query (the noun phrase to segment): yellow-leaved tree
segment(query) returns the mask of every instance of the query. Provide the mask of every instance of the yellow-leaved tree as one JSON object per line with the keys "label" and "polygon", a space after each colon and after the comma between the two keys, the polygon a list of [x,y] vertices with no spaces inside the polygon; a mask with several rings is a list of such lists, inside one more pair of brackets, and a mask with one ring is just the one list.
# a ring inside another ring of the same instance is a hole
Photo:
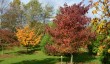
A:
{"label": "yellow-leaved tree", "polygon": [[[94,30],[97,34],[97,41],[95,45],[95,47],[97,43],[100,43],[96,46],[98,47],[97,55],[102,56],[103,56],[103,58],[109,59],[105,57],[108,57],[108,53],[110,53],[109,50],[110,52],[110,0],[96,0],[94,3],[94,0],[90,0],[90,2],[92,3],[92,7],[95,9],[91,12],[94,14],[95,18],[92,19],[91,24],[91,25],[94,29]],[[110,62],[108,63],[108,62],[106,59],[107,64],[108,64],[110,64]]]}
{"label": "yellow-leaved tree", "polygon": [[41,39],[42,35],[43,34],[37,35],[35,33],[35,29],[31,28],[28,27],[30,26],[26,26],[22,29],[17,29],[16,35],[20,43],[21,44],[26,47],[27,47],[27,52],[29,47],[33,47],[37,45],[37,43],[38,45]]}

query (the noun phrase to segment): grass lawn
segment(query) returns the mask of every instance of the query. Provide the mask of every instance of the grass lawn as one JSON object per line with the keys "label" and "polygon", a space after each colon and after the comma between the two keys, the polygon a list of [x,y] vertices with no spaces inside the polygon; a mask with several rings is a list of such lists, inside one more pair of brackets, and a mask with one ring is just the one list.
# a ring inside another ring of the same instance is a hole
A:
{"label": "grass lawn", "polygon": [[[19,48],[15,47],[13,50],[6,50],[4,51],[4,55],[0,54],[0,64],[60,64],[60,56],[49,56],[44,53],[41,51],[39,51],[39,50],[33,53],[29,54],[23,53],[19,51],[24,50],[23,48]],[[102,64],[100,62],[97,58],[87,55],[89,54],[83,53],[85,54],[78,54],[74,55],[74,62],[77,62],[79,64],[83,63],[84,64]],[[65,57],[63,60],[64,60],[64,64],[66,64],[66,62],[70,60],[71,59],[69,59]],[[1,54],[1,50],[0,52]]]}

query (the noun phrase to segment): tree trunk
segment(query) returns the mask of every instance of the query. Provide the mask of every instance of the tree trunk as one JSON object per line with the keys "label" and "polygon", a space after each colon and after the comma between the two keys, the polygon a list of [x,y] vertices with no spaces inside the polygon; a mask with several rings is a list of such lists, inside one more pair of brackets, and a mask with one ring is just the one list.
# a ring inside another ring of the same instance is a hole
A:
{"label": "tree trunk", "polygon": [[1,9],[0,14],[0,29],[2,28],[2,24],[1,26],[2,20],[2,15],[3,11]]}
{"label": "tree trunk", "polygon": [[[43,22],[44,26],[44,30],[45,28],[45,23],[46,25],[45,21],[45,17]],[[45,29],[43,34],[45,35]]]}
{"label": "tree trunk", "polygon": [[27,54],[28,52],[28,46],[27,48]]}
{"label": "tree trunk", "polygon": [[46,24],[45,19],[44,17],[43,24],[45,25]]}
{"label": "tree trunk", "polygon": [[73,64],[73,54],[71,54],[71,57],[70,64]]}
{"label": "tree trunk", "polygon": [[4,47],[2,43],[2,56],[4,53]]}
{"label": "tree trunk", "polygon": [[62,63],[63,59],[63,56],[61,54],[61,64],[63,64],[63,61]]}

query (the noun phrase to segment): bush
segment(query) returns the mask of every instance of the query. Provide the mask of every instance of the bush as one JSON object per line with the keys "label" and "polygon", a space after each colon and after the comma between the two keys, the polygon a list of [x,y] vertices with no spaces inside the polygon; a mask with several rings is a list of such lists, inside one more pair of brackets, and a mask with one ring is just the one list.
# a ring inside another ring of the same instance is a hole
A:
{"label": "bush", "polygon": [[45,34],[42,39],[40,44],[41,50],[45,52],[45,46],[47,43],[48,42],[52,41],[51,40],[51,36],[47,34]]}

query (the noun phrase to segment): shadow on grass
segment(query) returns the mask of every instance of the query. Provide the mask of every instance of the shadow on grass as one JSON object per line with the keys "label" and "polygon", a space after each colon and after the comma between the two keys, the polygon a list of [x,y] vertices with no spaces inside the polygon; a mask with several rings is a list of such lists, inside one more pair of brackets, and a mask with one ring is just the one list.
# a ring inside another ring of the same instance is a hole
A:
{"label": "shadow on grass", "polygon": [[25,54],[30,55],[35,53],[37,51],[35,50],[31,50],[27,51],[25,50],[22,50],[18,51],[15,52],[14,51],[12,52],[8,52],[4,54],[15,54],[20,55]]}
{"label": "shadow on grass", "polygon": [[22,51],[18,51],[17,54],[19,55],[23,54],[27,54],[30,55],[35,53],[35,50],[25,51],[26,50]]}
{"label": "shadow on grass", "polygon": [[0,60],[0,64],[2,61],[4,60]]}
{"label": "shadow on grass", "polygon": [[21,62],[15,63],[11,63],[14,64],[56,64],[57,61],[58,63],[58,59],[52,58],[45,58],[47,59],[39,60],[26,60]]}
{"label": "shadow on grass", "polygon": [[[82,61],[82,63],[91,61],[97,58],[94,57],[96,56],[92,56],[90,55],[86,52],[84,53],[77,53],[73,54],[73,61],[76,63],[81,63]],[[70,62],[70,55],[67,55],[67,58],[64,58],[64,62]]]}
{"label": "shadow on grass", "polygon": [[[59,62],[60,62],[60,58],[45,58],[47,59],[37,60],[26,60],[21,62],[13,63],[14,64],[55,64]],[[87,53],[76,53],[72,56],[74,56],[73,61],[74,59],[74,63],[81,64],[81,63],[84,64],[85,62],[89,62],[97,58],[93,57],[95,56],[91,56]],[[63,58],[63,62],[65,63],[69,63],[70,61],[70,56],[68,54],[68,56]]]}

